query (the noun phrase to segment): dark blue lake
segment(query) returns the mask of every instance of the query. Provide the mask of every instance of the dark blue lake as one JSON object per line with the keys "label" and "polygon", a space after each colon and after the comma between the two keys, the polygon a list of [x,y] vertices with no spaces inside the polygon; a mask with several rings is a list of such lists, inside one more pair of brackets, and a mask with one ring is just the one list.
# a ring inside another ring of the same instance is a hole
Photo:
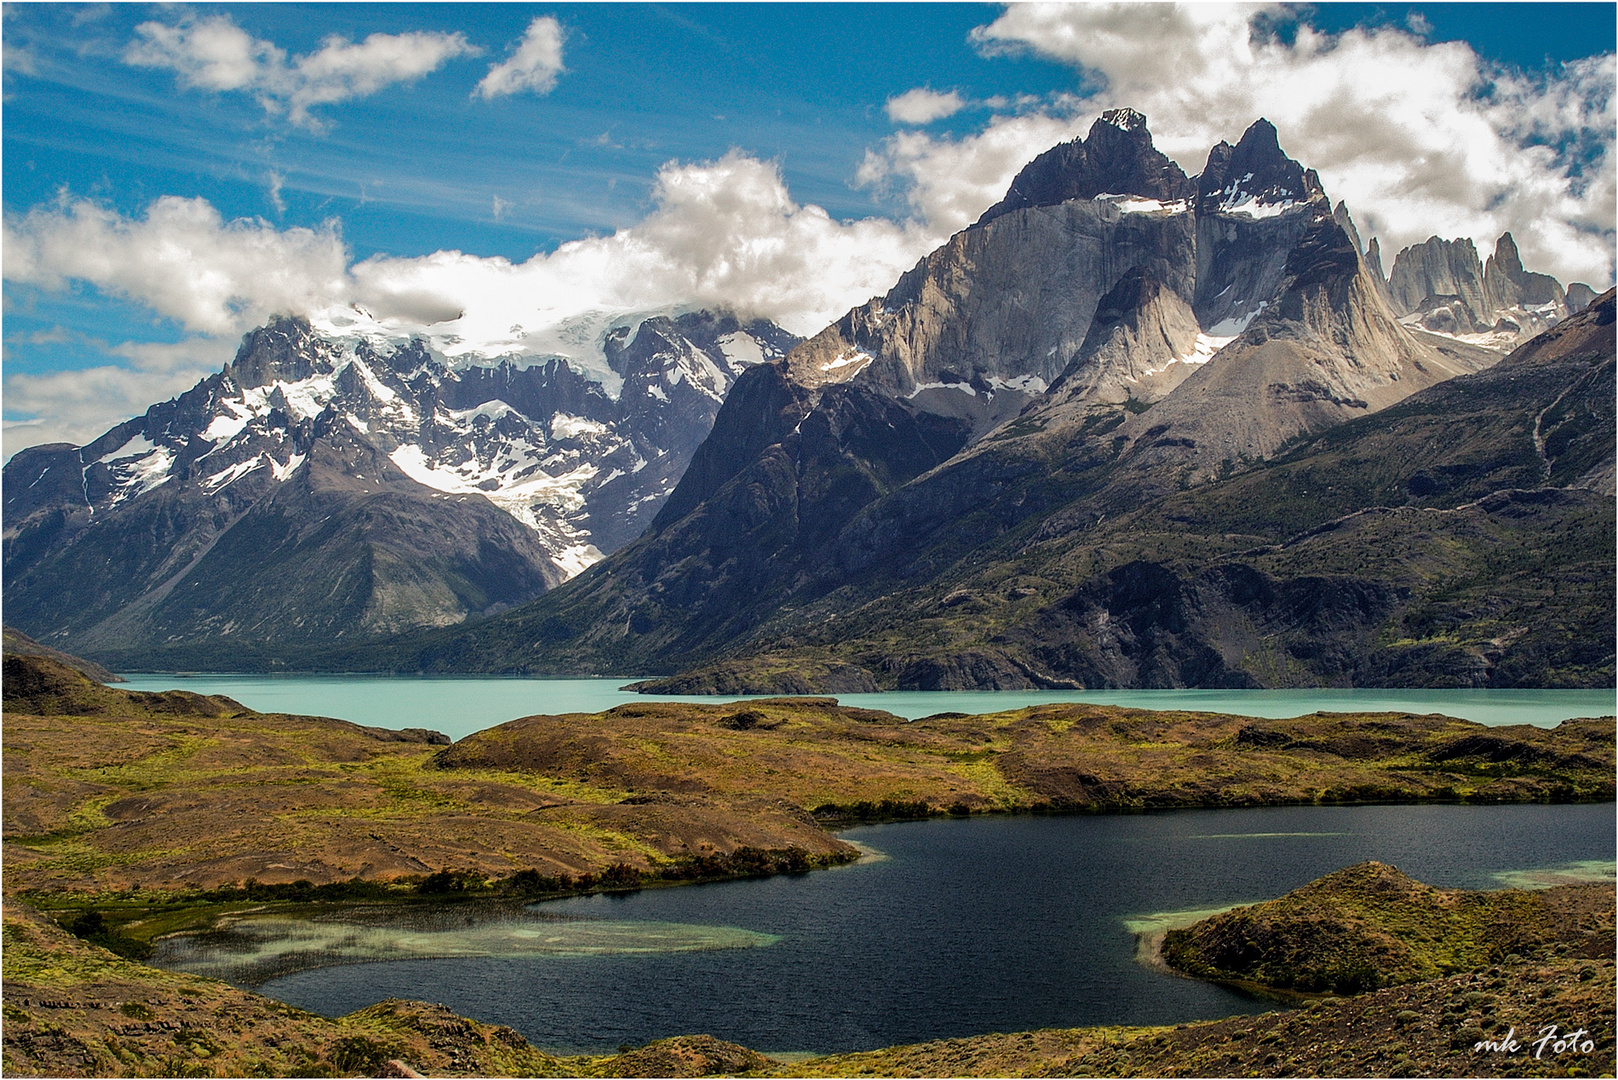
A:
{"label": "dark blue lake", "polygon": [[1107,816],[991,817],[871,826],[842,834],[882,855],[847,868],[796,876],[571,899],[542,904],[497,926],[467,926],[446,935],[444,924],[376,926],[348,939],[348,960],[406,949],[464,954],[318,967],[275,978],[259,990],[312,1011],[336,1016],[391,996],[440,1002],[465,1015],[511,1026],[542,1048],[599,1052],[675,1034],[708,1033],[768,1052],[846,1051],[989,1032],[1109,1024],[1164,1024],[1274,1008],[1225,989],[1160,973],[1136,961],[1134,927],[1145,917],[1271,898],[1361,859],[1379,859],[1433,885],[1477,888],[1527,882],[1521,872],[1559,869],[1575,876],[1610,876],[1618,842],[1612,804],[1567,806],[1306,807]]}

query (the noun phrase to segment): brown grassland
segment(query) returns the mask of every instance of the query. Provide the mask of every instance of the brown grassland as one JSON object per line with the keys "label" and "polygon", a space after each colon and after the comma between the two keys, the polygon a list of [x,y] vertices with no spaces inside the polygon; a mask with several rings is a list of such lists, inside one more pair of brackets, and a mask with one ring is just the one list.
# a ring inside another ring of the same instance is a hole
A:
{"label": "brown grassland", "polygon": [[[1490,1000],[1490,1020],[1572,1022],[1603,1014],[1608,1031],[1594,1071],[1611,1073],[1612,963],[1585,950],[1476,955],[1426,981],[1311,1001],[1308,1008],[1169,1029],[1098,1029],[981,1037],[782,1065],[705,1036],[671,1040],[610,1058],[557,1058],[534,1049],[514,1033],[413,1003],[386,1003],[331,1021],[215,981],[155,970],[137,961],[152,939],[249,906],[301,910],[345,895],[440,904],[460,893],[532,896],[811,868],[854,856],[830,830],[852,821],[949,813],[1103,811],[1335,802],[1612,800],[1614,792],[1614,720],[1493,728],[1437,716],[1324,713],[1284,720],[1073,705],[1044,706],[982,716],[943,714],[914,722],[822,698],[782,698],[733,704],[635,703],[602,714],[523,718],[452,744],[428,731],[392,732],[321,718],[256,713],[227,698],[137,693],[101,686],[49,658],[6,655],[4,681],[5,1073],[9,1075],[374,1075],[392,1059],[441,1075],[693,1075],[758,1071],[812,1075],[1096,1075],[1524,1073],[1542,1068],[1521,1056],[1477,1056],[1457,1042],[1447,1002]],[[1594,1060],[1558,1058],[1556,1076]]]}

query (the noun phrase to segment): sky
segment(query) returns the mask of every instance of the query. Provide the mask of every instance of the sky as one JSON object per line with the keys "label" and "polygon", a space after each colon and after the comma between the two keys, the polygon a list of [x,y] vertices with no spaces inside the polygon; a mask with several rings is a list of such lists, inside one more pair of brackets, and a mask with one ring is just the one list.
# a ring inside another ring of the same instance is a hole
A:
{"label": "sky", "polygon": [[1277,124],[1282,146],[1349,206],[1363,237],[1377,236],[1385,257],[1430,235],[1471,238],[1485,257],[1502,231],[1512,230],[1528,268],[1603,289],[1614,281],[1614,4],[1309,4],[1305,5],[644,4],[5,5],[3,24],[3,452],[47,441],[84,442],[225,365],[244,333],[276,313],[304,313],[356,332],[427,336],[440,353],[463,362],[584,351],[608,322],[631,314],[722,306],[809,334],[871,296],[999,199],[1020,165],[1118,105],[1145,112],[1158,146],[1195,175],[1218,140],[1234,141],[1260,115]]}

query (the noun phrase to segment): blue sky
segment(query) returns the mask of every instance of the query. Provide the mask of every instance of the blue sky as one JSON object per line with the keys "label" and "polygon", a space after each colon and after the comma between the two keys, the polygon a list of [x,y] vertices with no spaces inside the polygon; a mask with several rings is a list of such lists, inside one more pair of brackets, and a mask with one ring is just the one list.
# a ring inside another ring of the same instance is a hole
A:
{"label": "blue sky", "polygon": [[[803,333],[869,295],[992,201],[1021,162],[1118,103],[1144,108],[1161,145],[1193,173],[1217,138],[1234,140],[1259,113],[1277,120],[1284,147],[1316,169],[1390,254],[1431,228],[1486,244],[1511,227],[1531,268],[1611,283],[1614,4],[1334,5],[1265,10],[1141,8],[1006,9],[990,5],[13,5],[4,9],[5,453],[48,437],[82,440],[227,360],[240,333],[269,310],[350,301],[398,308],[388,325],[405,333],[438,292],[449,307],[549,290],[559,297],[528,325],[594,311],[725,304],[778,318]],[[1299,103],[1331,80],[1346,80],[1311,109]],[[153,264],[152,249],[183,248],[180,260]],[[1386,159],[1395,144],[1431,169]],[[229,279],[215,291],[183,279]]]}

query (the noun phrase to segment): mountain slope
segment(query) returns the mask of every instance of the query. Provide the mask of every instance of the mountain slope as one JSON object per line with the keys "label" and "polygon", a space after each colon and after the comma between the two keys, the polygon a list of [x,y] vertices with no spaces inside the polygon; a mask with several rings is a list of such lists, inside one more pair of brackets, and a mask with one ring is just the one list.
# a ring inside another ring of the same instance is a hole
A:
{"label": "mountain slope", "polygon": [[[892,496],[863,511],[792,591],[750,603],[743,578],[727,583],[731,622],[712,634],[673,585],[686,581],[682,564],[635,549],[525,610],[391,656],[403,668],[544,670],[555,656],[574,666],[607,660],[594,670],[654,670],[659,660],[698,666],[659,688],[690,691],[1017,688],[1040,686],[1611,685],[1613,677],[1613,293],[1491,370],[1443,382],[1381,412],[1328,430],[1262,466],[1142,504],[1131,469],[1087,459],[1085,439],[1013,478],[1002,467],[978,488],[975,509],[879,544],[859,532]],[[926,481],[899,489],[918,500]],[[933,483],[963,468],[926,474]]]}
{"label": "mountain slope", "polygon": [[929,535],[912,534],[905,553],[889,544],[849,585],[787,612],[677,684],[693,688],[768,684],[767,672],[826,669],[868,672],[879,685],[920,688],[1175,685],[1611,685],[1613,677],[1613,296],[1610,291],[1586,312],[1487,371],[1442,383],[1378,414],[1328,430],[1262,467],[1140,505],[1070,456],[984,497],[978,510]]}
{"label": "mountain slope", "polygon": [[607,331],[598,345],[617,382],[583,374],[565,357],[528,366],[451,364],[416,342],[341,335],[300,318],[280,318],[248,335],[228,368],[83,447],[32,447],[15,455],[5,468],[5,583],[9,617],[37,637],[121,662],[159,650],[181,662],[201,648],[218,662],[237,648],[305,647],[458,623],[529,601],[640,534],[674,486],[738,374],[797,341],[768,323],[698,313],[646,319]]}
{"label": "mountain slope", "polygon": [[[353,662],[407,668],[690,673],[663,687],[710,690],[823,688],[1376,684],[1463,685],[1599,684],[1611,678],[1610,564],[1611,502],[1591,493],[1612,468],[1609,301],[1492,372],[1493,354],[1406,328],[1313,175],[1281,154],[1272,126],[1258,122],[1235,147],[1216,148],[1194,198],[1175,208],[1088,177],[1101,197],[1005,208],[922,262],[886,297],[856,310],[776,364],[745,374],[650,533],[586,576],[517,613]],[[997,427],[946,403],[976,396],[992,404],[1013,378],[1046,378],[1071,342],[1079,341],[1050,388]],[[1013,281],[1064,280],[1051,294],[1010,288]],[[1117,117],[1097,123],[1090,136],[1116,143]],[[1332,450],[1339,435],[1365,452],[1357,457]],[[1068,191],[1045,175],[1031,191]],[[1568,585],[1546,599],[1539,577]],[[1150,380],[1175,365],[1187,370],[1162,384]],[[1352,524],[1306,533],[1348,514]],[[1054,245],[1053,219],[1071,243]]]}

